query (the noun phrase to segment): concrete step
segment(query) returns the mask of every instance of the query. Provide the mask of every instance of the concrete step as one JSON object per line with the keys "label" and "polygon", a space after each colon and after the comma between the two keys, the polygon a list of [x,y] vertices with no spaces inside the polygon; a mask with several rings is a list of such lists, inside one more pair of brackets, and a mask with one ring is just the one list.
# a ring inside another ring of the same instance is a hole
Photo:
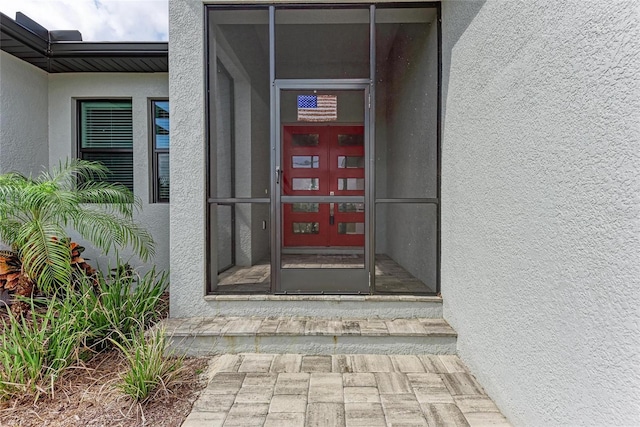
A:
{"label": "concrete step", "polygon": [[336,317],[347,316],[366,318],[371,317],[394,318],[442,318],[442,298],[434,296],[390,295],[275,295],[271,294],[251,295],[234,295],[210,295],[205,297],[210,309],[206,315],[217,316],[245,316],[249,314],[256,316],[309,316]]}
{"label": "concrete step", "polygon": [[216,316],[206,318],[166,319],[158,325],[165,330],[171,348],[188,355],[199,356],[216,354],[261,353],[292,353],[317,355],[326,354],[455,354],[457,334],[445,320],[432,318],[332,317],[291,316],[265,317]]}

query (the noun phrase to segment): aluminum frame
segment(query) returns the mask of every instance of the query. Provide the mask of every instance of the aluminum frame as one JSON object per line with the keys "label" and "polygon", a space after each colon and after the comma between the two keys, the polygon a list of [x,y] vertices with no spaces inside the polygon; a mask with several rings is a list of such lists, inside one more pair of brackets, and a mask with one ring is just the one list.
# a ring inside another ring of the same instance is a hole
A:
{"label": "aluminum frame", "polygon": [[[442,8],[440,2],[426,1],[428,2],[394,2],[369,4],[370,20],[370,79],[281,79],[276,82],[275,67],[275,9],[309,9],[363,7],[368,5],[340,3],[290,4],[268,5],[256,3],[250,5],[229,3],[216,5],[209,4],[205,5],[205,44],[209,41],[208,11],[215,9],[269,9],[269,50],[270,98],[271,180],[271,194],[269,198],[232,198],[220,199],[208,198],[209,192],[207,183],[207,218],[211,205],[216,204],[255,203],[270,204],[271,276],[271,293],[279,293],[281,251],[279,238],[274,231],[281,226],[276,210],[280,211],[281,204],[289,201],[288,196],[282,197],[276,183],[275,173],[280,159],[276,154],[280,154],[280,124],[276,118],[279,114],[279,105],[275,103],[281,89],[325,89],[332,90],[343,89],[342,84],[368,85],[367,92],[369,108],[365,108],[366,119],[365,124],[366,142],[369,146],[364,156],[369,162],[365,171],[365,220],[368,224],[365,234],[366,261],[370,293],[375,293],[375,212],[377,204],[396,203],[437,204],[436,294],[440,292],[441,242],[441,157],[442,79]],[[376,41],[375,36],[377,8],[436,8],[438,62],[437,79],[437,125],[436,129],[437,151],[437,198],[411,198],[403,199],[385,198],[375,199],[375,121]],[[324,198],[297,196],[296,201],[322,202]],[[317,84],[328,83],[327,87],[310,87],[298,86],[303,83]],[[209,75],[209,50],[205,49],[206,76]],[[211,244],[210,232],[207,220],[207,253]],[[307,274],[303,281],[308,280],[313,269],[296,270]],[[207,285],[210,290],[210,269],[207,262]],[[205,81],[205,92],[210,94],[208,76]],[[205,112],[207,119],[209,115],[209,102],[206,103]],[[334,196],[331,200],[335,202],[342,201],[341,196]],[[356,270],[342,269],[335,269],[342,273]],[[307,293],[325,293],[324,291],[301,291]],[[210,137],[208,125],[206,131],[206,141]],[[209,164],[207,159],[207,174],[209,174]],[[362,196],[343,196],[350,197],[364,198]],[[415,294],[434,294],[431,292]]]}
{"label": "aluminum frame", "polygon": [[166,199],[159,197],[158,172],[158,154],[170,153],[170,147],[165,149],[157,149],[155,145],[155,136],[156,138],[155,123],[154,108],[156,102],[170,102],[167,97],[154,97],[148,98],[147,107],[148,139],[149,166],[151,165],[149,176],[149,203],[156,204],[170,203],[169,196]]}
{"label": "aluminum frame", "polygon": [[[285,90],[319,90],[323,91],[346,90],[362,92],[364,107],[364,140],[365,159],[369,160],[372,153],[372,135],[370,131],[370,109],[367,105],[370,94],[371,83],[370,79],[274,79],[273,84],[274,97],[272,101],[272,136],[271,147],[273,155],[271,161],[272,178],[271,209],[273,229],[271,234],[272,244],[271,275],[275,293],[348,293],[361,294],[370,292],[371,248],[370,233],[365,232],[364,257],[364,269],[296,269],[282,268],[282,204],[297,202],[335,203],[348,202],[365,204],[365,224],[371,224],[370,192],[366,190],[364,196],[282,196],[282,183],[274,177],[281,169],[282,149],[282,125],[280,119],[280,93]],[[365,190],[370,186],[370,175],[365,168]]]}

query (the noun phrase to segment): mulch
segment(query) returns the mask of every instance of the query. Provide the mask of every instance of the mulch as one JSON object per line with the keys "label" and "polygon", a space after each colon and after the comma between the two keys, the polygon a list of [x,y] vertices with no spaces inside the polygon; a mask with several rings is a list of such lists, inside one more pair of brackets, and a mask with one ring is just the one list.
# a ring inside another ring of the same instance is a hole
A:
{"label": "mulch", "polygon": [[[101,427],[179,427],[190,412],[194,401],[205,384],[201,374],[206,368],[208,358],[184,358],[183,369],[179,379],[173,383],[161,388],[145,403],[139,404],[119,391],[116,386],[122,373],[126,370],[126,361],[119,351],[113,350],[106,350],[95,355],[88,361],[69,368],[57,382],[53,395],[40,397],[35,403],[32,397],[0,402],[0,427],[68,427],[72,426]],[[158,309],[160,317],[165,317],[168,313],[168,294],[164,294]],[[0,311],[0,335],[3,331],[2,324],[11,320],[3,307]]]}
{"label": "mulch", "polygon": [[102,426],[133,427],[142,426],[167,427],[180,426],[188,415],[199,391],[205,386],[200,374],[206,369],[207,359],[197,358],[184,358],[184,371],[179,381],[158,390],[144,405],[136,403],[116,389],[120,373],[124,371],[126,364],[124,358],[114,349],[96,355],[83,366],[72,367],[59,379],[53,396],[42,397],[36,402],[26,399],[10,401],[0,404],[0,426],[42,427],[47,426],[88,426],[95,427]]}

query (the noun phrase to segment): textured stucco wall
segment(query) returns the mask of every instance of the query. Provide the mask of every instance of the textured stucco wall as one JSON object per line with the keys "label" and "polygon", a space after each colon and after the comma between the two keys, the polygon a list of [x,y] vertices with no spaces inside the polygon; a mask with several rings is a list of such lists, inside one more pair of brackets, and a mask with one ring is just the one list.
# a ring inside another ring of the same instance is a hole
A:
{"label": "textured stucco wall", "polygon": [[47,113],[48,79],[47,73],[3,51],[0,51],[0,174],[14,171],[27,175],[31,174],[35,176],[49,164],[48,153],[48,120]]}
{"label": "textured stucco wall", "polygon": [[505,414],[515,425],[636,425],[640,419],[640,57],[640,4],[636,1],[535,1],[443,2],[443,101],[442,238],[442,288],[445,317],[459,333],[458,352]]}
{"label": "textured stucco wall", "polygon": [[182,317],[204,315],[207,311],[207,305],[204,299],[206,267],[197,260],[203,260],[206,253],[206,234],[205,230],[206,212],[206,196],[205,95],[204,32],[204,8],[201,1],[169,0],[169,67],[170,71],[169,86],[172,143],[171,156],[171,205],[170,209],[171,281],[179,291],[171,292],[170,311],[172,317]]}
{"label": "textured stucco wall", "polygon": [[[169,269],[169,205],[165,203],[150,203],[150,174],[149,98],[166,98],[168,94],[168,77],[167,73],[147,74],[117,73],[67,73],[63,74],[51,74],[49,78],[49,159],[51,166],[76,155],[76,107],[77,99],[88,98],[127,98],[132,100],[134,161],[134,192],[142,201],[142,209],[134,218],[152,234],[156,243],[156,256],[143,267],[138,259],[132,258],[130,250],[121,251],[119,257],[144,270],[152,264],[163,270]],[[109,258],[99,255],[90,245],[86,245],[87,249],[86,256],[103,268],[114,264],[113,257]]]}

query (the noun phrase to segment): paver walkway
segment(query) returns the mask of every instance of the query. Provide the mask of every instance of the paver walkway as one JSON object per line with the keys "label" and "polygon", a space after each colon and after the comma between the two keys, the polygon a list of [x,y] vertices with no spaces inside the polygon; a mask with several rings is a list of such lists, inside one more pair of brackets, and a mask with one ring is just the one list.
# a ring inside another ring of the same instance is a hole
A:
{"label": "paver walkway", "polygon": [[215,356],[208,370],[209,381],[182,427],[242,426],[287,427],[343,426],[348,427],[407,426],[509,426],[507,421],[457,356],[445,355],[347,355],[242,354]]}

